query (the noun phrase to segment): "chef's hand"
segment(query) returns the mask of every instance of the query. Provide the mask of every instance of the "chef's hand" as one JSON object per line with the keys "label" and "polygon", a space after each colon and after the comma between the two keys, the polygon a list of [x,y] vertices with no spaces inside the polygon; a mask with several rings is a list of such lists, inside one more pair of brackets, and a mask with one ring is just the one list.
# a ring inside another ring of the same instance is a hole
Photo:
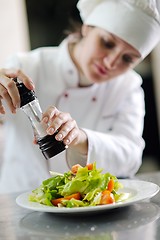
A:
{"label": "chef's hand", "polygon": [[16,108],[19,108],[20,106],[20,98],[18,90],[16,86],[16,84],[13,80],[13,78],[17,78],[22,81],[27,88],[33,91],[34,87],[32,80],[27,76],[20,70],[6,69],[0,69],[0,112],[1,114],[5,114],[5,110],[3,105],[2,100],[6,102],[8,106],[12,113],[14,113],[16,112]]}
{"label": "chef's hand", "polygon": [[82,154],[87,154],[88,150],[88,141],[86,133],[81,129],[78,127],[76,122],[71,116],[69,113],[62,112],[57,109],[56,107],[52,106],[47,109],[47,111],[43,114],[42,121],[42,122],[47,123],[49,127],[47,129],[47,133],[50,135],[54,134],[57,130],[59,130],[58,131],[55,137],[57,141],[63,141],[65,145],[69,145],[73,148],[80,152]]}

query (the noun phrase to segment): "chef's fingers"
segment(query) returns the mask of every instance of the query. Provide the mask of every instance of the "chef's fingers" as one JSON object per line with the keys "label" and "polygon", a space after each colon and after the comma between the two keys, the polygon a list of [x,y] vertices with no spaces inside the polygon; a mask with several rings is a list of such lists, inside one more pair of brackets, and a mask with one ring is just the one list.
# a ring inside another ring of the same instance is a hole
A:
{"label": "chef's fingers", "polygon": [[[16,110],[15,110],[19,105],[20,97],[19,99],[19,94],[14,82],[9,79],[6,76],[5,79],[6,77],[5,81],[4,78],[0,77],[0,98],[3,99],[7,104],[12,113],[15,113]],[[1,101],[1,107],[2,105],[2,100]]]}
{"label": "chef's fingers", "polygon": [[0,76],[3,75],[1,76],[5,76],[12,79],[15,78],[17,78],[22,81],[27,88],[31,90],[34,90],[35,87],[33,82],[30,77],[23,73],[23,71],[19,69],[0,69]]}
{"label": "chef's fingers", "polygon": [[42,118],[42,122],[46,123],[47,124],[51,123],[55,117],[59,114],[60,111],[55,107],[53,106],[52,106],[48,107],[48,108],[43,114]]}
{"label": "chef's fingers", "polygon": [[9,78],[13,78],[17,77],[16,70],[14,69],[8,69],[2,68],[4,69],[0,69],[0,75],[5,76]]}
{"label": "chef's fingers", "polygon": [[35,144],[37,144],[37,140],[35,136],[33,139],[33,144],[37,145]]}
{"label": "chef's fingers", "polygon": [[17,74],[16,72],[17,76],[17,78],[20,79],[29,90],[34,90],[35,88],[34,84],[31,79],[32,78],[30,78],[26,75],[20,70],[17,70]]}
{"label": "chef's fingers", "polygon": [[77,142],[79,131],[80,130],[76,127],[74,128],[69,132],[68,133],[64,139],[63,140],[63,141],[65,145],[69,145],[72,144],[70,145],[74,144],[73,145]]}
{"label": "chef's fingers", "polygon": [[53,134],[54,133],[62,127],[62,124],[63,126],[66,122],[71,120],[71,117],[69,113],[60,112],[57,114],[53,116],[55,117],[51,119],[49,123],[49,127],[48,127],[47,131],[49,134]]}
{"label": "chef's fingers", "polygon": [[[58,132],[55,137],[57,139],[55,140],[62,141],[64,140],[65,137],[67,141],[67,137],[72,130],[76,127],[77,127],[76,121],[73,119],[71,119],[64,124],[58,129]],[[70,143],[70,139],[69,138],[68,144]]]}
{"label": "chef's fingers", "polygon": [[1,98],[2,99],[0,96],[0,112],[1,114],[5,114],[5,110],[2,104]]}
{"label": "chef's fingers", "polygon": [[16,85],[15,81],[13,81],[13,78],[17,78],[21,80],[26,86],[28,88],[32,90],[34,87],[31,80],[20,70],[6,69],[0,69],[0,95],[3,100],[6,101],[6,102],[10,109],[12,113],[14,113],[16,112],[16,108],[19,108],[20,106],[20,97],[19,92]]}

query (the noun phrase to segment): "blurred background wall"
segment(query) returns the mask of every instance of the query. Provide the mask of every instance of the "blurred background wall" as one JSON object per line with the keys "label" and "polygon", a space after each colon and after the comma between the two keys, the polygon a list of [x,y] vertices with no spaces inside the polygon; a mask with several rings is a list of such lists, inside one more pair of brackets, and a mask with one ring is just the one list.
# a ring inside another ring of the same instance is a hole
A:
{"label": "blurred background wall", "polygon": [[[60,1],[52,0],[0,0],[0,17],[1,19],[0,24],[1,36],[0,41],[1,45],[0,64],[2,66],[5,59],[11,54],[17,51],[25,51],[29,49],[34,49],[38,47],[45,46],[57,45],[62,41],[65,36],[65,31],[69,26],[69,19],[72,18],[79,22],[80,18],[76,6],[77,0],[58,0]],[[143,156],[143,164],[140,171],[148,171],[160,169],[160,93],[160,44],[135,70],[141,74],[144,80],[142,86],[145,92],[146,108],[146,112],[143,136],[146,142],[146,147]]]}
{"label": "blurred background wall", "polygon": [[30,49],[30,44],[27,19],[26,10],[25,0],[0,0],[0,66],[3,66],[3,64],[6,58],[12,54],[13,54],[18,51],[24,51]]}

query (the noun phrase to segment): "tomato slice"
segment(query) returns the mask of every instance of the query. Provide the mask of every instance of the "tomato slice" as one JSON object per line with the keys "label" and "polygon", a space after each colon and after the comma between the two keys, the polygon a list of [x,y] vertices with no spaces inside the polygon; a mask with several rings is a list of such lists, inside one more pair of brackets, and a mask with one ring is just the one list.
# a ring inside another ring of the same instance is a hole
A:
{"label": "tomato slice", "polygon": [[79,164],[75,164],[77,165],[73,165],[71,169],[71,172],[74,174],[76,174],[78,170],[79,166],[80,167],[82,166]]}
{"label": "tomato slice", "polygon": [[113,194],[108,190],[104,190],[102,193],[100,204],[101,205],[115,203],[115,199]]}
{"label": "tomato slice", "polygon": [[108,183],[107,191],[108,189],[111,193],[113,191],[114,187],[114,180],[112,179],[110,179]]}
{"label": "tomato slice", "polygon": [[93,168],[93,163],[89,163],[91,164],[88,164],[85,166],[89,169],[87,170],[92,170]]}

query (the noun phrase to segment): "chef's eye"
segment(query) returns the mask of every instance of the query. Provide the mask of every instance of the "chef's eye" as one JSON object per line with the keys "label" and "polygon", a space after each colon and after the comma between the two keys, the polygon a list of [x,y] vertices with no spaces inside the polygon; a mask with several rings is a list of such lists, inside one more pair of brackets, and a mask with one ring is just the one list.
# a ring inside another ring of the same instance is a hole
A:
{"label": "chef's eye", "polygon": [[125,54],[125,56],[124,54],[122,58],[125,63],[133,63],[133,58],[129,55]]}
{"label": "chef's eye", "polygon": [[111,49],[115,47],[115,43],[113,41],[109,40],[107,41],[103,39],[103,44],[106,48]]}

